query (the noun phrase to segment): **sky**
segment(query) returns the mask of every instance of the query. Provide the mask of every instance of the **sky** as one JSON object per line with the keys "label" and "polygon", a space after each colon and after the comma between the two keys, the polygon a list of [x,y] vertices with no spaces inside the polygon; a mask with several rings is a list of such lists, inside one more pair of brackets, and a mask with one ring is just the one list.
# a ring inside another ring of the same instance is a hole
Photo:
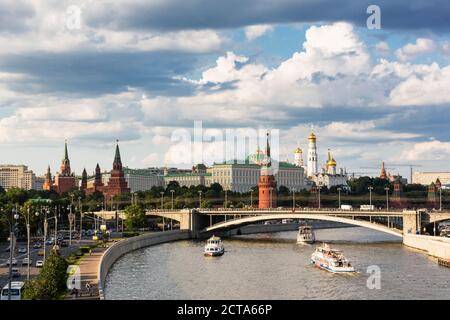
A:
{"label": "sky", "polygon": [[[132,168],[163,166],[191,167],[198,160],[196,143],[179,140],[180,135],[194,132],[195,123],[200,121],[206,136],[225,135],[226,129],[237,132],[277,130],[279,159],[293,161],[293,151],[299,146],[306,152],[308,135],[312,127],[317,137],[319,166],[323,165],[329,148],[338,164],[349,172],[378,173],[381,161],[385,161],[389,171],[409,176],[409,168],[397,164],[415,164],[420,171],[450,171],[450,19],[450,2],[446,0],[349,1],[319,0],[314,1],[298,0],[261,1],[175,0],[70,0],[0,0],[0,164],[26,164],[38,175],[42,175],[50,164],[53,173],[57,170],[63,156],[64,140],[68,141],[72,169],[79,175],[84,168],[91,173],[98,162],[103,169],[110,169],[113,160],[115,140],[119,139],[123,164]],[[220,139],[203,141],[203,161],[209,164],[217,160]],[[366,7],[377,4],[381,14],[381,29],[368,29]]]}

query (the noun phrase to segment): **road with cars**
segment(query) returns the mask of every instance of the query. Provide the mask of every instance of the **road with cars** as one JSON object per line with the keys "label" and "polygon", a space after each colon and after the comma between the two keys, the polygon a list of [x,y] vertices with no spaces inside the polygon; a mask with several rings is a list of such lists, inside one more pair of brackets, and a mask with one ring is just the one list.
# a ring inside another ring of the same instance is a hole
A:
{"label": "road with cars", "polygon": [[[13,281],[25,281],[27,278],[27,266],[26,262],[27,254],[26,249],[27,247],[27,243],[18,241],[15,247],[15,251],[13,257],[13,264],[12,268],[18,270],[19,274],[14,273]],[[8,249],[9,245],[9,242],[0,243],[0,286],[2,287],[8,283],[9,271],[9,267],[8,262],[10,258],[10,253]],[[43,244],[41,240],[41,248],[34,247],[34,243],[30,243],[30,277],[34,277],[38,275],[41,267],[36,267],[36,261],[43,261],[43,256],[38,255],[39,251],[43,251]],[[81,246],[94,244],[90,237],[83,238],[82,240],[72,240],[72,245],[68,247],[68,239],[67,242],[67,247],[64,246],[60,246],[60,252],[62,256],[68,256],[77,250]],[[53,245],[46,244],[47,258],[53,246]]]}

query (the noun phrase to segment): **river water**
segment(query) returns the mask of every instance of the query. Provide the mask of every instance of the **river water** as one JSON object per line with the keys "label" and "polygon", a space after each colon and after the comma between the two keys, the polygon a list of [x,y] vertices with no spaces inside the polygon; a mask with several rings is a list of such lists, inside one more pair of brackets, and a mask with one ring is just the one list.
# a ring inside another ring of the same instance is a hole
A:
{"label": "river water", "polygon": [[[226,253],[220,257],[204,257],[202,253],[204,241],[181,241],[149,247],[132,252],[122,257],[113,265],[106,279],[105,292],[106,299],[450,299],[450,269],[438,266],[437,261],[417,251],[403,246],[396,237],[359,227],[315,230],[317,241],[325,241],[344,251],[344,255],[351,261],[357,270],[355,274],[334,274],[318,269],[310,264],[310,257],[316,245],[296,245],[296,232],[285,232],[240,236],[230,239],[224,239]],[[377,283],[367,271],[368,266],[378,266],[380,273],[380,289],[373,288]],[[372,289],[366,285],[369,279]]]}

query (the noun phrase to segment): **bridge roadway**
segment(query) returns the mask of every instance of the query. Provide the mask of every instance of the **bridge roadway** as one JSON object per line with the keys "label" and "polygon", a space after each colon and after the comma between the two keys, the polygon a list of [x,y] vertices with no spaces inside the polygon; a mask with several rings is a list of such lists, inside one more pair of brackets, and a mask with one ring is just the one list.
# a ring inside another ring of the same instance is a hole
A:
{"label": "bridge roadway", "polygon": [[[424,223],[429,223],[436,221],[450,219],[450,212],[426,213],[425,214],[414,210],[391,210],[387,211],[377,210],[368,211],[364,210],[344,210],[324,208],[325,209],[309,208],[287,208],[265,209],[227,209],[223,208],[207,209],[160,210],[147,210],[146,215],[151,216],[162,217],[168,219],[172,219],[180,222],[180,229],[188,229],[192,231],[194,236],[204,235],[212,232],[225,231],[238,228],[242,226],[268,220],[293,219],[305,219],[329,221],[348,224],[365,227],[395,235],[400,236],[404,233],[416,233]],[[104,219],[124,218],[124,212],[106,211],[95,213]]]}

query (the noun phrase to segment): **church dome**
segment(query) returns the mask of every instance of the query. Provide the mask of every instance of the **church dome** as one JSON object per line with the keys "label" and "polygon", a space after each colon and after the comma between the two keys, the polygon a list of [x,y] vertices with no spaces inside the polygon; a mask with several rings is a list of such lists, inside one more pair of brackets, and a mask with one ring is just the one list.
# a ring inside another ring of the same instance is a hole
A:
{"label": "church dome", "polygon": [[295,151],[295,153],[302,153],[302,149],[299,147],[297,147]]}
{"label": "church dome", "polygon": [[308,138],[308,140],[314,140],[315,142],[316,138],[316,135],[312,132],[311,132]]}
{"label": "church dome", "polygon": [[333,159],[335,158],[331,158],[331,159],[327,161],[327,166],[336,166],[337,164],[335,160]]}

